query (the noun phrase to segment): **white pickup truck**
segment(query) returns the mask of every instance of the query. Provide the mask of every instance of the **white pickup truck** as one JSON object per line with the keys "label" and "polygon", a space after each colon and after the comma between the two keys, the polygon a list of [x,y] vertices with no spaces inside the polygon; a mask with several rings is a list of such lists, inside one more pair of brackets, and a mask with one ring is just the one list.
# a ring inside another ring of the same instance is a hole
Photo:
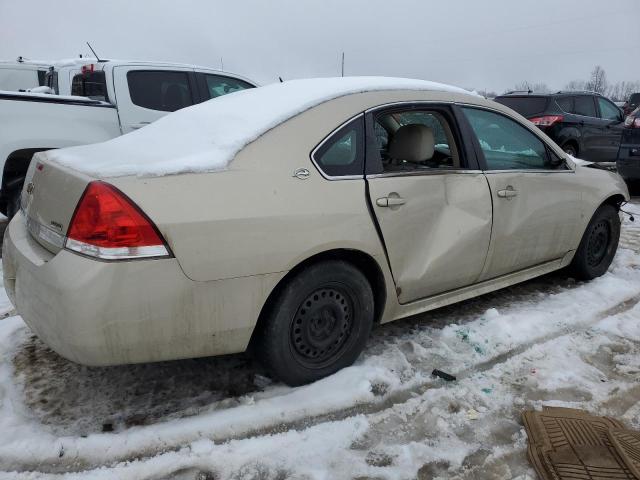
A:
{"label": "white pickup truck", "polygon": [[0,192],[0,211],[11,218],[19,207],[19,197],[27,169],[34,153],[45,150],[104,141],[142,127],[173,111],[235,91],[255,87],[256,83],[237,75],[197,66],[165,63],[118,61],[98,61],[94,59],[77,59],[54,65],[48,69],[44,81],[24,88],[37,87],[36,91],[49,90],[52,94],[9,91],[0,91],[0,165],[2,173]]}

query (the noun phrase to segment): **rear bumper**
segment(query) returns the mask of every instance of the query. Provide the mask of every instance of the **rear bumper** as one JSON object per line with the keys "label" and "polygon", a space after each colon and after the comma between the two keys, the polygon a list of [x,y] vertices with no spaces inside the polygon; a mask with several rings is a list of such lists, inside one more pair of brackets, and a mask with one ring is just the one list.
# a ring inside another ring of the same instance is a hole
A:
{"label": "rear bumper", "polygon": [[19,212],[10,223],[5,233],[3,257],[3,271],[7,293],[21,316],[38,337],[59,354],[75,362],[90,365],[107,365],[157,361],[240,352],[246,349],[260,310],[270,292],[284,274],[274,274],[205,282],[194,282],[186,277],[175,258],[151,260],[104,262],[91,259],[63,250],[54,255],[35,242],[27,232],[24,216]]}

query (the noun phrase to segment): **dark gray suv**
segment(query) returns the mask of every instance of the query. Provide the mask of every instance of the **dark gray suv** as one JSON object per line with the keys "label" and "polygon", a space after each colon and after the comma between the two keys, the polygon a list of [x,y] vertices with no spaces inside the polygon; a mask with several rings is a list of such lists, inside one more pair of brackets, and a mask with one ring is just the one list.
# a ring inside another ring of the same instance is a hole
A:
{"label": "dark gray suv", "polygon": [[596,162],[616,162],[624,124],[623,112],[613,102],[599,94],[591,92],[559,92],[552,94],[540,94],[513,92],[495,98],[495,101],[511,108],[527,118],[540,128],[568,153],[585,160]]}

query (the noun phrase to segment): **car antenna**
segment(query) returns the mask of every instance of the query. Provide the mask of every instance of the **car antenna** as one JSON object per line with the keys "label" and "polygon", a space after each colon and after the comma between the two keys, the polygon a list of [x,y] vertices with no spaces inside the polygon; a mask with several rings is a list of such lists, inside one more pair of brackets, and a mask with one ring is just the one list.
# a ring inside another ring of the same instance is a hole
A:
{"label": "car antenna", "polygon": [[280,82],[281,83],[285,82],[284,81],[281,76],[278,77]]}
{"label": "car antenna", "polygon": [[88,41],[86,43],[94,55],[96,59],[98,62],[102,62],[102,61],[97,54]]}

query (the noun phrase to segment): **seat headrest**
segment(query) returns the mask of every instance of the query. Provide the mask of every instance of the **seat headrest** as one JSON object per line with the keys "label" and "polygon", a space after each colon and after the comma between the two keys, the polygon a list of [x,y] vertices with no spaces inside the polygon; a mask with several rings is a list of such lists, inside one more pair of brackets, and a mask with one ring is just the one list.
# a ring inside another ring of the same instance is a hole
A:
{"label": "seat headrest", "polygon": [[402,160],[414,163],[422,162],[431,159],[434,154],[435,143],[432,129],[422,124],[409,124],[400,127],[393,136],[390,142],[388,151],[389,157],[395,160]]}

